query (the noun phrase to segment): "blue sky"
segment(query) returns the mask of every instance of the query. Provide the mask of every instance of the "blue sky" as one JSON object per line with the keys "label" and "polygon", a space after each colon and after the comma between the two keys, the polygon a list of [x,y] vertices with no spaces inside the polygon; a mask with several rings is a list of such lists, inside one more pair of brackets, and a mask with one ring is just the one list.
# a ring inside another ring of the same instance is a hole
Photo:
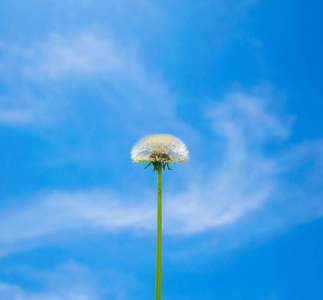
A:
{"label": "blue sky", "polygon": [[154,133],[170,133],[182,139],[190,152],[189,164],[172,166],[174,170],[163,172],[163,253],[162,298],[170,300],[290,300],[323,298],[323,244],[322,240],[323,220],[323,129],[322,113],[323,25],[321,19],[322,1],[250,0],[239,1],[77,0],[33,0],[29,1],[3,0],[0,7],[0,300],[144,300],[154,298],[156,231],[156,174],[142,165],[130,163],[130,149],[143,135]]}

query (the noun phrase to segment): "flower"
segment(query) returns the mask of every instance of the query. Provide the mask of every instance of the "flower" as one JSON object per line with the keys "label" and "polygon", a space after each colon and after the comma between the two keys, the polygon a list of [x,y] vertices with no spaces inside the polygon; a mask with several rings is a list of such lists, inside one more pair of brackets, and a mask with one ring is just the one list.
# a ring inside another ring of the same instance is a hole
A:
{"label": "flower", "polygon": [[153,171],[157,171],[158,175],[157,176],[157,244],[156,267],[156,277],[155,300],[161,300],[161,280],[162,236],[162,168],[164,171],[166,166],[170,171],[169,163],[186,162],[188,158],[188,151],[184,143],[178,138],[168,134],[159,134],[155,135],[148,135],[142,138],[131,150],[131,157],[132,161],[137,163],[142,162],[149,162],[145,169],[151,165],[155,166]]}
{"label": "flower", "polygon": [[151,163],[158,162],[168,166],[168,163],[186,162],[188,158],[188,151],[184,143],[178,138],[174,136],[167,134],[155,134],[153,135],[148,135],[142,138],[133,148],[131,152],[131,157],[132,161],[137,163],[142,162],[147,162]]}

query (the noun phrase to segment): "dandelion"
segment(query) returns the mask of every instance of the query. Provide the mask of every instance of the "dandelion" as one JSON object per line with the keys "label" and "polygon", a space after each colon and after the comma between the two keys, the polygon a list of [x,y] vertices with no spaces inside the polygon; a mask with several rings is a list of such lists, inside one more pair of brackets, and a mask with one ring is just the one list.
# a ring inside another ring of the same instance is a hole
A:
{"label": "dandelion", "polygon": [[188,158],[188,151],[184,143],[178,138],[168,134],[159,134],[155,135],[148,135],[142,138],[133,148],[131,152],[131,160],[137,163],[144,162],[148,163],[145,169],[149,167],[152,163],[154,170],[158,172],[157,181],[157,244],[156,267],[156,282],[155,299],[160,300],[161,292],[161,264],[162,242],[162,175],[162,169],[165,170],[166,166],[170,171],[169,163],[176,163],[180,162],[185,163]]}
{"label": "dandelion", "polygon": [[188,156],[188,152],[184,143],[179,139],[171,135],[167,134],[160,134],[156,135],[148,135],[141,139],[133,148],[131,152],[131,157],[132,161],[137,163],[142,162],[149,162],[146,168],[151,164],[153,164],[156,171],[158,163],[161,163],[164,170],[165,170],[166,165],[169,169],[169,163],[187,162]]}

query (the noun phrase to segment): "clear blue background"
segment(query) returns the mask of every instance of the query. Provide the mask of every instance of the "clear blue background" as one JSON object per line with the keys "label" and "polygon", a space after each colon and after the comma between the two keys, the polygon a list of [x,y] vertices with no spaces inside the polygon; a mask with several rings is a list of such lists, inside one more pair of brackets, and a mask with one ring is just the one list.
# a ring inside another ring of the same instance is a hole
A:
{"label": "clear blue background", "polygon": [[322,1],[251,0],[237,1],[86,0],[46,1],[2,0],[0,7],[0,300],[54,300],[153,299],[155,280],[156,204],[156,174],[142,164],[130,163],[130,150],[143,135],[154,133],[170,133],[182,139],[191,153],[188,164],[175,165],[163,175],[163,247],[162,298],[170,300],[316,300],[323,299],[323,202],[323,144],[322,97],[323,42]]}

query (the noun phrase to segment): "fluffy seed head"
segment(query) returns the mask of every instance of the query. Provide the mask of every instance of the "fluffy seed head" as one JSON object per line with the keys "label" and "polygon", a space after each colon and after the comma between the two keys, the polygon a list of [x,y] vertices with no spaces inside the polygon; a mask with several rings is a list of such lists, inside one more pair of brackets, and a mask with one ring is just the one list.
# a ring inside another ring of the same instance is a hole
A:
{"label": "fluffy seed head", "polygon": [[167,134],[157,134],[155,135],[148,135],[142,138],[133,148],[131,152],[131,158],[133,162],[159,162],[167,164],[168,163],[186,162],[188,158],[188,151],[184,143],[178,138],[174,136]]}

